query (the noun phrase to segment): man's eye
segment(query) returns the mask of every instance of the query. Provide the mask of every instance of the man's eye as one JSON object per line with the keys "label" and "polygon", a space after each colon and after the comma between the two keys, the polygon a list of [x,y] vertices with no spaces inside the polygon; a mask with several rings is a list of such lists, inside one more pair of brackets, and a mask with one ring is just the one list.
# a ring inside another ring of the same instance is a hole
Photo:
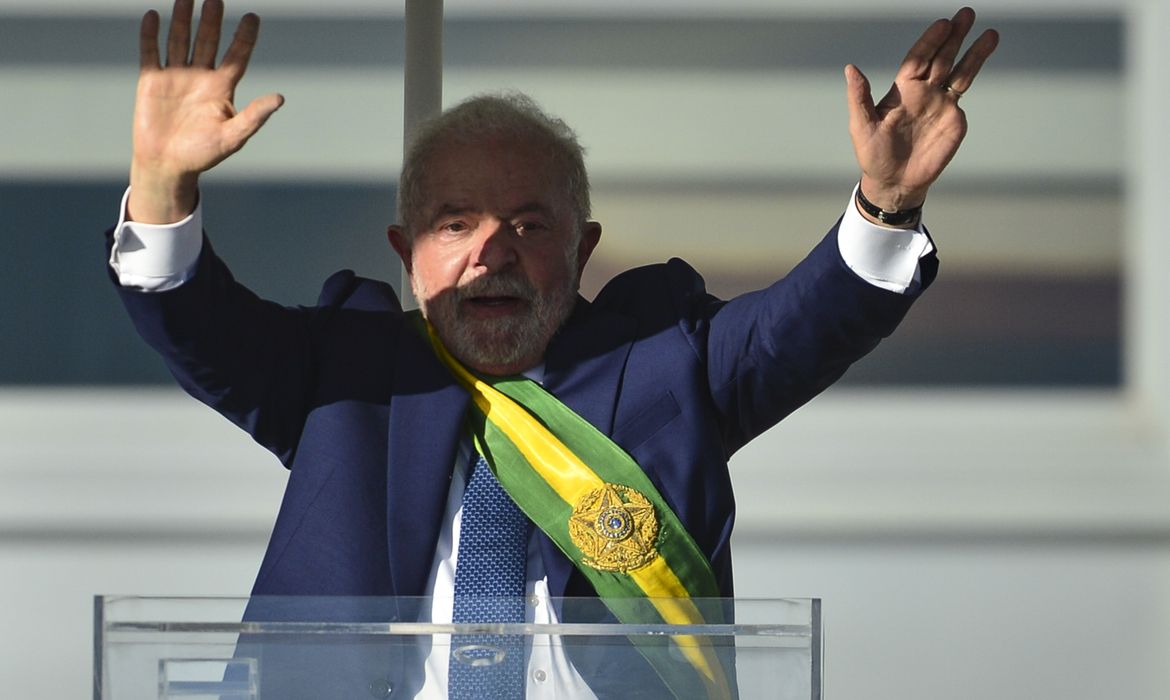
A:
{"label": "man's eye", "polygon": [[456,220],[443,223],[440,227],[440,230],[447,232],[458,233],[466,231],[468,227],[465,222]]}
{"label": "man's eye", "polygon": [[536,221],[520,221],[515,224],[516,231],[523,235],[529,235],[539,233],[547,228],[542,222]]}

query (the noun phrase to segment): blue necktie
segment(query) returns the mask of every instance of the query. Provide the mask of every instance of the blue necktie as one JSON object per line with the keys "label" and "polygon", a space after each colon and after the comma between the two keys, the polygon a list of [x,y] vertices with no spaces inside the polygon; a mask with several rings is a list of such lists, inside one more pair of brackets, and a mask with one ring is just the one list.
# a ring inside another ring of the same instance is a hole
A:
{"label": "blue necktie", "polygon": [[[462,511],[454,589],[453,622],[523,623],[525,619],[524,595],[525,591],[528,535],[531,523],[504,490],[482,456],[475,454],[462,502]],[[524,644],[522,635],[453,635],[449,665],[449,698],[453,700],[522,699],[525,693]]]}

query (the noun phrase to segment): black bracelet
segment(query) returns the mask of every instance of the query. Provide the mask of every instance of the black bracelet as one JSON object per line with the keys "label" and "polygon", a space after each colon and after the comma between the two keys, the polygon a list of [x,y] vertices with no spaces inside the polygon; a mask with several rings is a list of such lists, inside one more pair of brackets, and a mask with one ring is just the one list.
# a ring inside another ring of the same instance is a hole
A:
{"label": "black bracelet", "polygon": [[914,221],[921,215],[922,207],[920,206],[909,209],[896,211],[885,211],[871,202],[864,196],[859,185],[857,189],[857,201],[862,210],[885,225],[896,226],[904,225]]}

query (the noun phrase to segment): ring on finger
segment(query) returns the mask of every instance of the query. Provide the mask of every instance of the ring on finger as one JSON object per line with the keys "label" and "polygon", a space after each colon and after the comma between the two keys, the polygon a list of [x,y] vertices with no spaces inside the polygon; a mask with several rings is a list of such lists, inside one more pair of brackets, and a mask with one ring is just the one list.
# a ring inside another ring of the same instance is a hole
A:
{"label": "ring on finger", "polygon": [[956,99],[960,98],[965,95],[965,91],[959,90],[948,84],[944,86],[945,91],[949,94],[953,94]]}

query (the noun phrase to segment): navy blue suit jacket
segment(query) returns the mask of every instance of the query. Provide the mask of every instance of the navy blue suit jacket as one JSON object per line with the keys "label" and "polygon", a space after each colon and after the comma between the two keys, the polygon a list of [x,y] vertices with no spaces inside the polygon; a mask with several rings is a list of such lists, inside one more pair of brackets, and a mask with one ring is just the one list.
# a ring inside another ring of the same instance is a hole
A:
{"label": "navy blue suit jacket", "polygon": [[[469,400],[406,320],[391,286],[342,271],[327,280],[316,307],[287,308],[261,299],[236,282],[206,241],[194,279],[172,291],[148,294],[120,288],[120,294],[141,335],[160,352],[184,389],[247,431],[291,469],[288,485],[253,592],[257,595],[424,595]],[[634,456],[711,561],[723,596],[733,595],[730,541],[735,507],[726,461],[736,450],[825,388],[894,329],[917,293],[901,295],[875,288],[854,275],[839,257],[835,228],[792,272],[768,288],[724,302],[706,293],[702,278],[680,259],[632,270],[613,279],[591,303],[580,298],[571,317],[546,350],[545,387]],[[546,538],[542,549],[553,596],[592,595],[591,586]],[[922,289],[933,279],[936,262],[932,256],[922,261]]]}

